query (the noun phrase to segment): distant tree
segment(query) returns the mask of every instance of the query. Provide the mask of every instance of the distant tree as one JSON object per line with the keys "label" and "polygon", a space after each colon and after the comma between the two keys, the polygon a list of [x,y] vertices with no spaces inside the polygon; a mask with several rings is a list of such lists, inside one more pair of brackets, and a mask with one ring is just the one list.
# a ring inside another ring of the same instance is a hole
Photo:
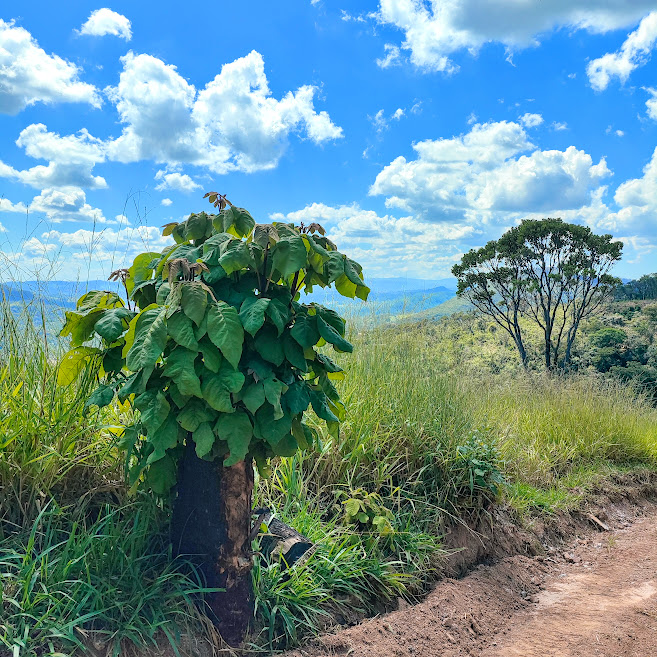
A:
{"label": "distant tree", "polygon": [[615,299],[619,301],[657,299],[657,273],[642,276],[642,277],[636,280],[632,280],[624,284],[618,285],[614,292]]}
{"label": "distant tree", "polygon": [[612,294],[620,280],[608,274],[612,267],[621,258],[622,242],[612,241],[612,235],[594,235],[589,228],[548,218],[541,220],[526,220],[503,235],[499,240],[491,241],[482,248],[469,251],[452,270],[458,281],[458,295],[467,299],[481,312],[490,317],[512,337],[525,367],[529,361],[520,318],[529,318],[539,325],[543,333],[543,357],[546,369],[565,368],[570,363],[574,341],[582,320],[593,315]]}

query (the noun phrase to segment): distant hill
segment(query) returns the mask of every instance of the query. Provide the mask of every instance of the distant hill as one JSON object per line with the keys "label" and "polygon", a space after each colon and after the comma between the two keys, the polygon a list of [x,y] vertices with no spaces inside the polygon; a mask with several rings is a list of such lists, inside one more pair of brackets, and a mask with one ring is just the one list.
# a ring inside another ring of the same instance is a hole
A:
{"label": "distant hill", "polygon": [[373,292],[381,293],[390,292],[427,291],[432,289],[441,287],[455,292],[457,287],[457,280],[454,278],[434,279],[420,279],[400,277],[382,278],[372,278],[366,277],[366,283]]}
{"label": "distant hill", "polygon": [[468,312],[474,310],[474,308],[470,302],[457,296],[454,296],[440,304],[427,309],[422,312],[417,314],[415,318],[418,320],[436,320],[442,317],[450,315],[459,312]]}
{"label": "distant hill", "polygon": [[104,280],[92,280],[87,282],[57,281],[28,281],[4,283],[0,284],[0,295],[12,304],[32,304],[36,302],[43,303],[52,307],[70,309],[75,307],[77,299],[87,291],[93,289],[117,290],[117,284]]}
{"label": "distant hill", "polygon": [[310,295],[302,297],[302,301],[319,303],[333,308],[349,317],[365,318],[375,323],[382,321],[389,321],[400,316],[419,313],[443,303],[455,296],[455,291],[441,286],[426,289],[378,291],[373,287],[366,304],[358,299],[352,300],[341,296],[335,290],[318,288]]}
{"label": "distant hill", "polygon": [[[358,318],[370,324],[393,321],[397,318],[423,312],[438,307],[455,296],[456,279],[442,279],[438,281],[397,277],[399,278],[368,278],[366,282],[372,291],[366,304],[358,299],[353,300],[343,297],[333,289],[316,288],[311,295],[302,295],[302,301],[321,303],[332,307],[352,319]],[[90,289],[119,290],[118,284],[103,280],[94,280],[83,283],[67,281],[32,281],[0,283],[0,293],[11,305],[15,313],[27,309],[32,313],[38,312],[43,303],[46,307],[48,315],[60,322],[62,311],[73,309],[78,298]]]}

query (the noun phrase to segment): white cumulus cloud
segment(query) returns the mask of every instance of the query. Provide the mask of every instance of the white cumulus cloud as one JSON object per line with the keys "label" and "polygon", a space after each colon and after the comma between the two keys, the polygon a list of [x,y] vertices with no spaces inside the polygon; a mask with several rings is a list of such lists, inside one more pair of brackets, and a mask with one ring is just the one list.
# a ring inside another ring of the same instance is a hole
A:
{"label": "white cumulus cloud", "polygon": [[648,88],[647,91],[651,94],[651,98],[647,101],[646,100],[646,105],[649,117],[657,121],[657,88]]}
{"label": "white cumulus cloud", "polygon": [[608,53],[601,57],[593,60],[587,65],[587,73],[591,86],[598,91],[606,89],[612,78],[617,77],[622,83],[626,82],[632,72],[637,68],[643,65],[649,60],[651,51],[657,43],[657,11],[654,11],[644,18],[637,29],[629,35],[618,51],[614,53]]}
{"label": "white cumulus cloud", "polygon": [[156,187],[156,190],[161,191],[171,189],[182,192],[191,192],[198,189],[202,186],[195,182],[189,175],[178,172],[173,172],[169,173],[165,170],[160,170],[155,174],[155,179],[161,181]]}
{"label": "white cumulus cloud", "polygon": [[129,53],[122,59],[124,68],[117,86],[106,89],[108,96],[117,108],[121,122],[125,125],[122,136],[107,145],[110,159],[126,162],[148,159],[171,165],[189,163],[204,166],[217,173],[239,170],[248,172],[274,168],[278,162],[292,133],[300,133],[318,144],[342,137],[342,129],[334,124],[325,110],[318,112],[313,108],[317,87],[306,85],[277,99],[272,96],[264,70],[264,60],[258,52],[253,51],[248,55],[224,65],[217,76],[199,91],[179,74],[175,67],[149,55]]}
{"label": "white cumulus cloud", "polygon": [[[23,214],[27,212],[27,208],[22,202],[16,203],[12,203],[9,199],[2,197],[0,200],[0,213],[19,213]],[[0,232],[4,232],[2,229]]]}
{"label": "white cumulus cloud", "polygon": [[85,128],[76,135],[67,135],[63,137],[56,133],[48,131],[44,124],[32,124],[21,131],[15,144],[24,149],[26,154],[32,158],[47,160],[48,165],[38,165],[25,170],[18,170],[0,160],[0,177],[6,177],[40,189],[47,187],[72,186],[87,188],[107,188],[107,183],[103,177],[92,175],[92,170],[95,165],[105,160],[105,147],[102,141],[93,137]]}
{"label": "white cumulus cloud", "polygon": [[86,202],[86,195],[82,189],[70,186],[64,186],[57,188],[46,188],[38,195],[34,197],[29,207],[30,213],[38,215],[43,214],[50,221],[54,223],[67,222],[89,222],[101,224],[110,223],[104,216],[101,210],[93,207]]}
{"label": "white cumulus cloud", "polygon": [[88,19],[80,28],[79,33],[83,35],[98,36],[113,35],[129,41],[132,37],[131,24],[130,20],[124,16],[108,8],[103,8],[92,11]]}
{"label": "white cumulus cloud", "polygon": [[389,208],[396,207],[434,222],[501,223],[510,221],[508,213],[554,212],[580,206],[587,202],[591,193],[610,172],[604,158],[595,164],[590,155],[572,146],[564,150],[538,150],[530,141],[523,127],[518,123],[503,121],[476,125],[467,134],[449,139],[427,140],[413,145],[417,158],[409,161],[401,155],[379,172],[370,190],[370,195],[384,195]]}
{"label": "white cumulus cloud", "polygon": [[389,214],[381,216],[371,210],[362,209],[358,204],[338,206],[331,206],[320,203],[313,203],[305,208],[282,215],[274,215],[271,219],[306,223],[317,222],[324,226],[329,237],[334,240],[341,250],[363,265],[366,282],[368,276],[389,276],[391,271],[425,277],[428,271],[437,276],[448,276],[452,265],[457,262],[463,250],[461,241],[479,233],[475,227],[464,224],[445,225],[422,221],[412,216],[396,217]]}
{"label": "white cumulus cloud", "polygon": [[93,278],[106,279],[110,272],[120,267],[129,266],[137,254],[146,251],[159,251],[171,243],[171,237],[162,237],[160,228],[142,225],[134,227],[125,226],[125,222],[118,222],[123,225],[115,228],[81,229],[69,232],[57,230],[48,230],[37,236],[31,237],[23,242],[18,250],[11,252],[0,252],[0,267],[13,263],[12,268],[20,267],[27,276],[33,275],[36,269],[46,269],[51,276],[63,274],[67,280],[86,280]]}
{"label": "white cumulus cloud", "polygon": [[389,66],[397,62],[401,55],[399,48],[409,54],[410,60],[414,65],[428,71],[454,72],[458,68],[449,57],[454,53],[463,50],[475,52],[487,43],[496,42],[507,46],[507,51],[537,45],[540,36],[560,28],[581,29],[601,33],[633,25],[654,8],[654,0],[555,0],[545,1],[509,0],[414,0],[380,0],[376,18],[379,23],[395,27],[403,32],[404,40],[400,45],[386,44],[386,57],[379,61],[379,66]]}
{"label": "white cumulus cloud", "polygon": [[526,113],[518,118],[524,127],[529,128],[536,127],[544,122],[543,118],[540,114],[534,113]]}
{"label": "white cumulus cloud", "polygon": [[36,103],[79,102],[88,103],[96,107],[100,106],[101,100],[94,85],[82,82],[79,78],[81,71],[78,66],[54,54],[50,55],[43,50],[29,32],[23,28],[15,26],[14,21],[6,22],[0,18],[0,113],[15,115],[27,107]]}

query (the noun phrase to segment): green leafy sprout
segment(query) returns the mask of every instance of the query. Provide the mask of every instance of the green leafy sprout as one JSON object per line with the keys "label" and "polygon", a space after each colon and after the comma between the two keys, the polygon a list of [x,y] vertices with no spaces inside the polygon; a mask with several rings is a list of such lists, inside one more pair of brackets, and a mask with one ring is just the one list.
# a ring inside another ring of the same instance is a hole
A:
{"label": "green leafy sprout", "polygon": [[222,195],[212,192],[205,195],[220,212],[191,214],[185,222],[165,224],[163,234],[176,242],[160,252],[138,254],[130,268],[115,271],[109,279],[122,281],[126,291],[125,301],[114,291],[91,291],[78,300],[76,310],[67,312],[61,335],[70,337],[70,349],[59,363],[58,384],[69,385],[91,363],[98,368],[99,385],[87,400],[87,406],[105,407],[117,399],[139,411],[123,433],[120,445],[126,449],[129,480],[133,490],[142,483],[158,495],[166,495],[176,481],[177,461],[187,440],[192,440],[199,458],[222,461],[225,468],[252,457],[261,472],[266,472],[268,458],[287,455],[319,445],[318,431],[303,420],[309,407],[327,426],[329,433],[335,436],[346,411],[333,382],[343,377],[343,370],[319,348],[329,343],[337,352],[351,352],[353,347],[345,337],[345,321],[335,311],[313,302],[301,304],[300,293],[333,285],[342,296],[366,300],[370,290],[363,281],[361,266],[339,251],[319,224],[301,225],[280,222],[257,224],[247,210],[233,205]]}

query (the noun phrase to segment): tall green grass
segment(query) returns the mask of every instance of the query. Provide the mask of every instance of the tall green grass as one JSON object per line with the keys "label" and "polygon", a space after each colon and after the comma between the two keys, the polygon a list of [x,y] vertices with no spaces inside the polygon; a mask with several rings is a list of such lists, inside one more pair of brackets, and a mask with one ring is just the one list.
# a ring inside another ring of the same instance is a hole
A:
{"label": "tall green grass", "polygon": [[70,510],[48,505],[38,515],[29,533],[15,536],[4,543],[0,559],[0,578],[2,593],[0,608],[0,655],[4,650],[17,657],[30,657],[34,655],[60,655],[95,644],[114,657],[124,654],[127,646],[155,647],[164,640],[177,647],[183,633],[197,632],[207,624],[195,601],[204,586],[190,567],[172,559],[162,515],[152,502],[130,504],[119,509],[103,508],[93,517],[74,520]]}
{"label": "tall green grass", "polygon": [[111,445],[103,428],[103,420],[98,414],[84,415],[85,400],[95,386],[95,373],[87,369],[72,386],[62,388],[56,384],[56,364],[61,351],[58,342],[47,335],[45,310],[24,305],[18,312],[8,302],[0,303],[0,424],[0,538],[9,531],[29,528],[52,494],[61,501],[75,501],[100,493],[108,495],[121,475],[109,453]]}
{"label": "tall green grass", "polygon": [[634,462],[654,466],[657,462],[657,410],[642,393],[620,382],[590,375],[565,377],[536,375],[490,381],[480,388],[480,394],[472,394],[471,406],[476,414],[485,419],[498,436],[498,443],[506,464],[506,474],[514,481],[521,481],[537,486],[550,487],[583,466],[606,463],[621,465]]}

